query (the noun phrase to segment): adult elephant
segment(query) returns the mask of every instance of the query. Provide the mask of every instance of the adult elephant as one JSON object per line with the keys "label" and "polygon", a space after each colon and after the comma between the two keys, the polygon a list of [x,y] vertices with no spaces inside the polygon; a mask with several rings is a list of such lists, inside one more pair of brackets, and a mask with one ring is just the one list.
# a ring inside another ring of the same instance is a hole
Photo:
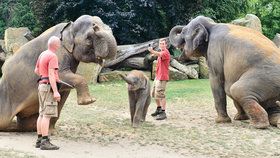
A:
{"label": "adult elephant", "polygon": [[[87,83],[85,79],[82,76],[75,74],[79,62],[92,62],[101,64],[104,59],[114,58],[117,50],[117,46],[116,41],[109,26],[103,23],[99,17],[95,16],[83,15],[74,22],[65,23],[61,23],[47,30],[39,36],[24,45],[10,58],[5,63],[3,67],[3,75],[0,84],[0,131],[31,131],[36,129],[36,120],[38,116],[38,111],[39,107],[37,93],[38,82],[37,84],[38,77],[34,72],[36,62],[41,52],[47,49],[47,41],[52,36],[56,36],[61,38],[62,45],[57,52],[59,63],[59,73],[60,79],[74,86],[77,92],[77,98],[78,104],[82,105],[89,104],[95,101],[90,95]],[[61,98],[58,107],[59,115],[70,91],[70,87],[62,86],[60,90]],[[56,118],[51,120],[51,128],[53,128],[58,118]],[[12,124],[12,119],[16,116],[17,120],[16,124]]]}
{"label": "adult elephant", "polygon": [[280,127],[280,108],[275,102],[280,99],[280,51],[273,42],[257,31],[247,28],[230,24],[216,23],[211,19],[203,16],[198,16],[185,26],[175,26],[170,32],[169,37],[172,44],[176,47],[183,48],[185,56],[202,56],[206,57],[209,70],[209,75],[211,87],[215,103],[215,107],[218,114],[216,121],[217,123],[232,122],[226,110],[226,95],[233,99],[234,104],[238,111],[234,119],[239,120],[244,120],[249,118],[252,125],[257,128],[267,128],[271,124]]}

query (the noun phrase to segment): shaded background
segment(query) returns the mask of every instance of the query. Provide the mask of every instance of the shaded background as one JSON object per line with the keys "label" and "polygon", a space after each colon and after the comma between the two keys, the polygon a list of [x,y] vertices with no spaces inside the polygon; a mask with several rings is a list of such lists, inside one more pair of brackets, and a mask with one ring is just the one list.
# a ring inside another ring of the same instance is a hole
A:
{"label": "shaded background", "polygon": [[280,32],[280,2],[277,0],[171,0],[173,1],[165,0],[50,0],[0,0],[0,38],[3,38],[4,30],[8,27],[28,27],[35,37],[50,27],[61,22],[72,21],[84,14],[95,15],[99,16],[106,23],[112,28],[118,44],[129,44],[142,42],[161,37],[166,37],[172,27],[178,24],[182,25],[187,24],[189,20],[199,15],[209,16],[218,22],[229,22],[233,20],[244,16],[248,13],[256,14],[262,21],[264,34],[270,38],[274,37],[275,33]]}

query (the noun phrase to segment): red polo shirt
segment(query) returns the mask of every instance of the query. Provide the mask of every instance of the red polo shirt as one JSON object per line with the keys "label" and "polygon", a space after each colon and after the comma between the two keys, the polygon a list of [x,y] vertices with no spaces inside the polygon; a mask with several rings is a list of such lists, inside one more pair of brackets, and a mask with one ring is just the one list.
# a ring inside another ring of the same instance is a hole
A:
{"label": "red polo shirt", "polygon": [[[36,66],[38,68],[40,76],[43,77],[48,77],[49,75],[48,73],[49,69],[53,69],[58,69],[58,59],[55,53],[52,52],[48,50],[47,50],[43,52],[42,53],[39,57],[37,61]],[[58,82],[59,79],[57,70],[55,72],[55,77]]]}
{"label": "red polo shirt", "polygon": [[158,55],[156,70],[156,80],[161,80],[168,81],[169,79],[169,72],[170,58],[170,54],[168,50],[169,49],[164,49],[166,50],[161,51],[161,55],[159,57]]}

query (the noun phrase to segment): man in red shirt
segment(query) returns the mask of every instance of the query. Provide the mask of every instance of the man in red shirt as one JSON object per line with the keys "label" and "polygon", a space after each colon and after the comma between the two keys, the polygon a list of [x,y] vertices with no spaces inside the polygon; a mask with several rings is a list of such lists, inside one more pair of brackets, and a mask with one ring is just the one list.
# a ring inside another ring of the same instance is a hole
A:
{"label": "man in red shirt", "polygon": [[37,130],[38,138],[36,142],[36,148],[40,148],[42,150],[55,150],[59,149],[59,147],[50,143],[50,141],[48,137],[49,127],[51,117],[58,117],[58,102],[60,101],[61,97],[58,91],[57,84],[55,83],[59,83],[58,70],[58,59],[56,54],[55,54],[59,47],[61,43],[59,38],[53,35],[48,41],[48,48],[46,51],[42,52],[37,61],[35,69],[35,73],[40,76],[39,84],[38,88],[39,106],[39,116],[37,120]]}
{"label": "man in red shirt", "polygon": [[151,114],[154,117],[156,117],[156,120],[163,120],[167,118],[165,110],[166,110],[166,102],[165,93],[166,85],[169,79],[169,70],[170,58],[170,54],[167,48],[167,43],[166,39],[160,39],[159,42],[159,47],[161,50],[160,52],[153,50],[152,47],[149,47],[148,49],[153,56],[157,56],[158,57],[157,61],[156,72],[156,77],[153,85],[152,92],[152,97],[154,97],[157,105],[157,108],[155,112]]}

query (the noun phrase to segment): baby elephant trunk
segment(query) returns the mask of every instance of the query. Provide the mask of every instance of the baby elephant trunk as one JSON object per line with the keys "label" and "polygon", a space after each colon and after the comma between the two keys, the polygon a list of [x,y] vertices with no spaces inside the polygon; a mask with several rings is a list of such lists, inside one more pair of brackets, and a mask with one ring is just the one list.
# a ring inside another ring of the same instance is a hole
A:
{"label": "baby elephant trunk", "polygon": [[124,80],[129,84],[133,84],[133,80],[130,78],[129,78],[122,74],[119,75],[124,79],[122,80]]}

